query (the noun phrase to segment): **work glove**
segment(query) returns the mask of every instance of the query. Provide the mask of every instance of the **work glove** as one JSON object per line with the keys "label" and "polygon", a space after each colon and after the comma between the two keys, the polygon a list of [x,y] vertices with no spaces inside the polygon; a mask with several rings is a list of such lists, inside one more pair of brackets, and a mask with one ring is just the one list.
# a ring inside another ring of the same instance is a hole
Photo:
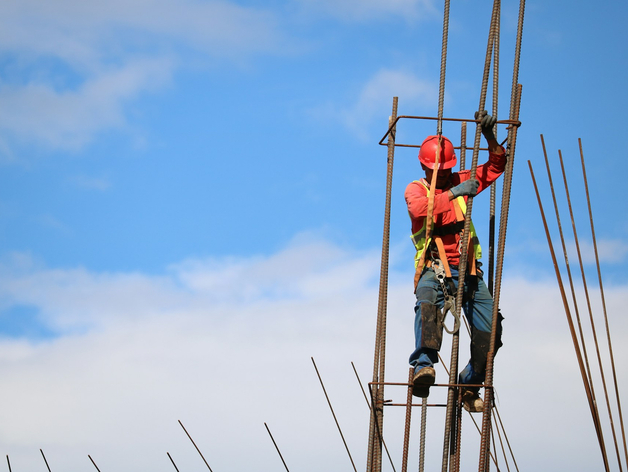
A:
{"label": "work glove", "polygon": [[495,124],[497,120],[496,118],[490,115],[485,111],[475,113],[475,119],[480,121],[482,133],[487,141],[494,140],[496,139],[493,130]]}
{"label": "work glove", "polygon": [[455,198],[462,196],[474,196],[478,193],[479,183],[476,179],[471,179],[467,180],[452,188],[450,190]]}

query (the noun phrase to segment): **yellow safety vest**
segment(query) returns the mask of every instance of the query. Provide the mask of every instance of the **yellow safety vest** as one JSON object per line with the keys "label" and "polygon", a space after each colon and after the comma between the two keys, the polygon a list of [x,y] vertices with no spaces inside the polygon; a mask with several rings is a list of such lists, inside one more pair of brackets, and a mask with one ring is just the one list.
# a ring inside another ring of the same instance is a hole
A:
{"label": "yellow safety vest", "polygon": [[[423,253],[432,241],[432,238],[426,241],[427,218],[425,218],[422,227],[415,233],[411,235],[411,238],[417,251],[415,257],[415,268],[417,267]],[[481,259],[482,251],[472,221],[470,223],[470,241],[473,245],[474,249],[474,256],[475,260]],[[454,201],[454,205],[458,222],[464,221],[466,212],[466,203],[463,197],[459,196]],[[424,186],[429,198],[429,189],[427,185],[421,181],[415,181]],[[435,219],[433,216],[433,220],[435,223]],[[457,203],[458,208],[455,207]]]}

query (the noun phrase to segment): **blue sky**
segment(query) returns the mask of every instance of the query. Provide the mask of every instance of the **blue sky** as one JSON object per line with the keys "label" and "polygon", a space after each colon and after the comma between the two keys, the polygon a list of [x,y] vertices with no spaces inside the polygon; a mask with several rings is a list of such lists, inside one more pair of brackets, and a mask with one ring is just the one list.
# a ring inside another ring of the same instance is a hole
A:
{"label": "blue sky", "polygon": [[[399,114],[436,116],[443,6],[431,0],[304,0],[282,1],[144,0],[100,2],[26,0],[0,3],[0,370],[5,380],[1,404],[16,406],[0,414],[1,451],[26,463],[41,461],[37,449],[49,450],[66,471],[81,470],[89,452],[104,469],[168,470],[166,449],[195,464],[175,420],[188,418],[217,463],[239,471],[277,467],[262,421],[285,438],[295,468],[307,469],[323,447],[330,447],[328,469],[345,465],[313,376],[309,356],[318,357],[344,405],[357,457],[364,459],[366,413],[355,391],[349,361],[361,364],[365,381],[370,375],[384,203],[386,149],[376,145],[386,130],[393,96],[399,96]],[[539,134],[544,134],[561,203],[565,207],[556,151],[562,149],[588,269],[593,269],[577,142],[582,137],[596,226],[616,345],[626,345],[626,322],[618,316],[628,300],[628,279],[622,270],[628,253],[628,225],[621,217],[624,181],[612,175],[624,166],[625,89],[628,6],[618,2],[527,2],[520,75],[523,93],[507,247],[503,311],[508,312],[502,361],[504,415],[510,414],[520,450],[518,462],[536,470],[570,452],[570,470],[589,470],[600,465],[598,457],[584,450],[593,436],[588,415],[580,413],[584,400],[527,167],[532,160],[550,214],[551,208]],[[402,382],[412,344],[412,251],[403,194],[406,183],[422,176],[414,151],[398,149],[393,187],[390,372]],[[477,109],[491,2],[452,1],[444,116],[470,118]],[[499,119],[507,119],[518,2],[503,2]],[[529,402],[530,379],[548,386],[548,406],[525,417],[516,402]],[[432,122],[400,124],[398,141],[417,143],[436,130]],[[476,228],[486,242],[487,195],[474,204]],[[550,440],[531,433],[550,412],[556,416]],[[248,460],[236,452],[243,442],[252,449]],[[628,360],[625,347],[615,355],[620,366]],[[522,452],[541,448],[554,458]],[[569,402],[558,393],[572,387]],[[569,436],[581,428],[591,435]]]}

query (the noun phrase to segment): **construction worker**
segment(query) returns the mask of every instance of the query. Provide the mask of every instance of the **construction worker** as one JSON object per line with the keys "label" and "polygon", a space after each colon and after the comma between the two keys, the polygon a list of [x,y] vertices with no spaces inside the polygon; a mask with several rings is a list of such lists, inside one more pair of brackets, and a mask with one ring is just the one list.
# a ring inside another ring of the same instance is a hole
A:
{"label": "construction worker", "polygon": [[[470,171],[451,172],[457,161],[452,143],[443,136],[430,136],[422,143],[418,157],[425,174],[425,178],[411,183],[406,188],[405,197],[412,224],[412,236],[416,249],[415,264],[424,266],[421,273],[415,275],[415,349],[409,360],[414,369],[413,394],[420,397],[427,397],[430,387],[435,381],[435,372],[433,366],[438,360],[438,353],[441,343],[444,320],[447,310],[456,311],[450,304],[455,302],[458,284],[458,268],[467,198],[484,190],[503,173],[507,160],[505,150],[496,140],[493,130],[496,119],[484,112],[475,116],[480,121],[482,133],[488,143],[489,161],[477,167],[476,179],[470,180]],[[483,280],[480,265],[481,249],[471,223],[464,291],[463,308],[471,330],[471,359],[459,376],[459,384],[482,384],[485,376],[487,353],[489,348],[492,324],[493,300]],[[483,402],[479,395],[479,387],[462,389],[463,406],[470,412],[483,411]],[[426,242],[426,221],[430,192],[433,192],[433,225],[430,237]],[[501,314],[500,316],[496,349],[501,345]],[[434,170],[437,174],[435,189],[430,189]],[[434,168],[439,143],[440,147],[438,170]]]}

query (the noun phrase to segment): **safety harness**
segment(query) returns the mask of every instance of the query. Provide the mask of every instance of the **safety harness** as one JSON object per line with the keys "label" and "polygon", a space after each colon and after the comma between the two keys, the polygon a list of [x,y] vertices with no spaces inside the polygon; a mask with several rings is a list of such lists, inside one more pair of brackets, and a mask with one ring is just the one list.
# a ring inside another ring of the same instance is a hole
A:
{"label": "safety harness", "polygon": [[[442,314],[442,320],[450,310],[455,319],[453,330],[449,330],[443,325],[445,330],[451,334],[458,330],[460,322],[455,305],[455,287],[453,283],[451,271],[446,255],[442,237],[446,235],[460,234],[462,240],[466,210],[466,201],[460,196],[453,200],[453,204],[457,222],[439,227],[433,226],[430,238],[426,240],[427,218],[425,219],[421,228],[415,233],[411,237],[417,252],[415,256],[415,266],[416,270],[414,282],[415,292],[421,275],[419,271],[419,263],[424,251],[429,251],[425,256],[426,261],[425,266],[433,269],[442,289],[444,297],[444,304]],[[477,262],[482,254],[480,245],[472,222],[471,221],[468,248],[470,264],[469,275],[477,275]],[[424,178],[418,181],[426,190],[426,195],[429,199],[430,188]]]}

